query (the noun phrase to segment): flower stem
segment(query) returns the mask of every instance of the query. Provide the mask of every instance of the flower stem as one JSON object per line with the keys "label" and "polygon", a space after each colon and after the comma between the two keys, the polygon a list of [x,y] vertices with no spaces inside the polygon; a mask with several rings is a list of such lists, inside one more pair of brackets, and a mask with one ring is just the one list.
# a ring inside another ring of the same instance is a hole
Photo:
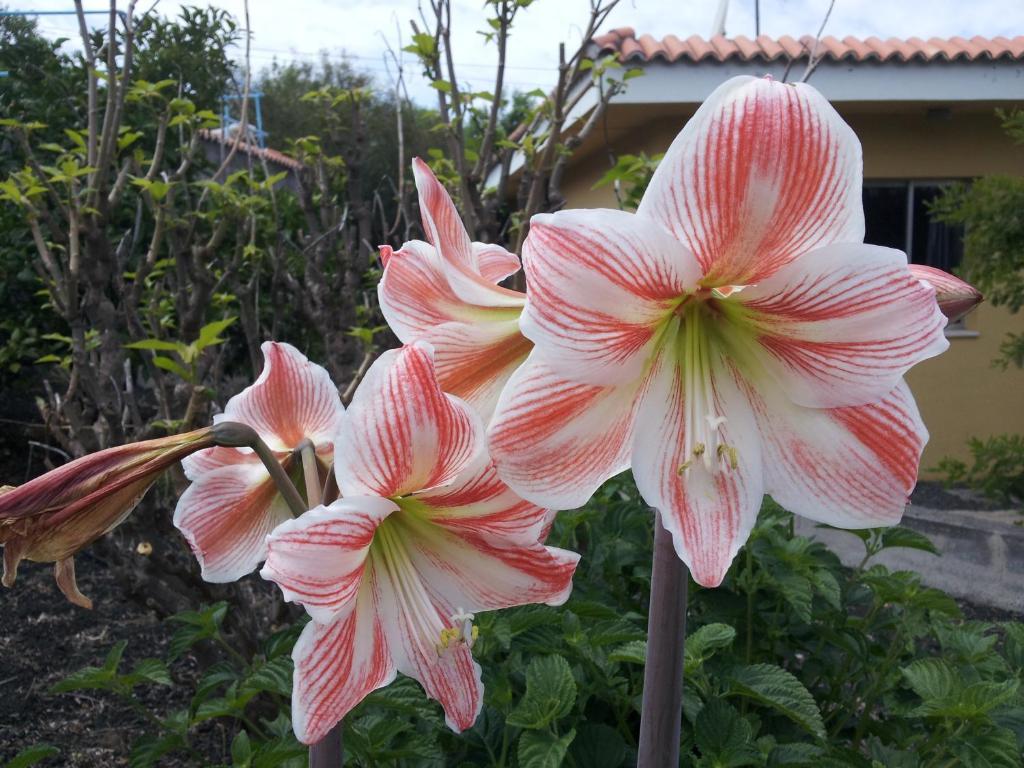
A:
{"label": "flower stem", "polygon": [[688,571],[675,552],[671,534],[664,528],[659,512],[656,517],[647,647],[637,768],[654,768],[679,765]]}
{"label": "flower stem", "polygon": [[221,422],[214,425],[213,432],[217,445],[228,447],[247,447],[252,449],[262,461],[280,493],[288,505],[293,515],[297,517],[307,511],[305,502],[273,452],[252,428],[244,424],[233,422]]}

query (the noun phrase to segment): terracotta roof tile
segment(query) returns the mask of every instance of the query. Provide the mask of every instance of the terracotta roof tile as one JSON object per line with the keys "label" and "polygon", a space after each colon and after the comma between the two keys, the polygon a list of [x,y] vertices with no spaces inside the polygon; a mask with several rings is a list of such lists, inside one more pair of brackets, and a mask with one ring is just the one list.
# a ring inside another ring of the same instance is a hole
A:
{"label": "terracotta roof tile", "polygon": [[[254,157],[262,158],[296,173],[304,167],[298,160],[272,148],[263,148],[246,141],[241,141],[238,146],[239,151]],[[200,129],[200,137],[205,140],[213,142],[221,142],[220,130]],[[227,138],[223,142],[228,149],[234,142],[234,138]]]}
{"label": "terracotta roof tile", "polygon": [[[647,34],[637,37],[634,28],[622,27],[593,38],[600,52],[617,54],[622,61],[649,61],[660,58],[671,63],[683,59],[698,62],[708,59],[750,61],[756,59],[766,61],[807,56],[815,44],[813,36],[804,36],[798,39],[785,35],[775,39],[762,35],[753,40],[744,36],[732,38],[717,35],[707,39],[694,35],[683,40],[672,34],[659,40]],[[924,39],[916,37],[907,39],[870,37],[865,39],[825,36],[818,43],[818,53],[831,60],[860,62],[869,60],[906,62],[911,61],[965,61],[1006,59],[1024,61],[1024,36],[987,38],[976,36],[968,40],[962,37]]]}

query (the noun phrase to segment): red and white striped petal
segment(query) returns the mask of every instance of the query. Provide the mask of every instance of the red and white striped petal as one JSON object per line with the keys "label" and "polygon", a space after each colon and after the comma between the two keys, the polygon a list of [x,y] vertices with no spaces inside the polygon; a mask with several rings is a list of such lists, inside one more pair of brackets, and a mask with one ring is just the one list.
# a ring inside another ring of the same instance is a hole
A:
{"label": "red and white striped petal", "polygon": [[369,693],[392,682],[396,675],[377,603],[376,586],[371,575],[362,585],[359,594],[336,621],[326,624],[311,621],[304,628],[292,652],[294,663],[292,706],[292,723],[297,737],[302,743],[311,744],[318,741]]}
{"label": "red and white striped petal", "polygon": [[383,353],[370,368],[353,397],[335,442],[335,472],[343,496],[360,495],[397,496],[449,483],[484,450],[483,426],[479,416],[463,401],[443,393],[439,386],[429,345],[417,343]]}
{"label": "red and white striped petal", "polygon": [[911,272],[915,277],[929,285],[935,290],[935,295],[940,311],[948,318],[950,323],[957,321],[983,301],[983,296],[980,291],[964,281],[944,271],[925,265],[911,264],[909,268]]}
{"label": "red and white striped petal", "polygon": [[687,293],[695,288],[701,275],[698,263],[677,240],[653,223],[626,212],[609,210],[573,210],[534,216],[523,254],[529,288],[528,299],[520,324],[524,335],[537,345],[537,354],[551,369],[573,380],[593,384],[618,384],[637,379],[647,367],[663,323]]}
{"label": "red and white striped petal", "polygon": [[438,251],[442,268],[454,293],[467,303],[482,306],[520,307],[523,294],[496,285],[494,281],[484,277],[464,225],[455,206],[447,192],[424,161],[414,157],[413,168],[418,193],[423,226],[429,240]]}
{"label": "red and white striped petal", "polygon": [[483,692],[480,668],[473,659],[469,645],[462,642],[452,642],[442,647],[442,631],[457,624],[452,617],[459,611],[456,606],[448,604],[422,577],[413,565],[408,549],[410,542],[389,529],[385,535],[390,537],[389,546],[375,547],[372,558],[373,570],[379,586],[381,616],[397,670],[419,681],[428,696],[440,702],[445,711],[446,722],[453,731],[460,732],[472,726],[482,708]]}
{"label": "red and white striped petal", "polygon": [[634,433],[634,417],[643,379],[617,386],[601,386],[576,383],[557,375],[539,359],[536,350],[512,376],[502,394],[489,429],[489,447],[501,478],[521,496],[539,505],[553,509],[570,509],[583,505],[604,481],[629,467]]}
{"label": "red and white striped petal", "polygon": [[[262,464],[259,458],[252,450],[217,446],[194,453],[182,459],[181,464],[187,478],[194,482],[203,474],[224,466],[240,464]],[[286,454],[279,454],[279,459],[283,460]]]}
{"label": "red and white striped petal", "polygon": [[943,352],[949,346],[942,330],[947,322],[936,304],[933,289],[913,276],[901,251],[864,244],[835,244],[804,255],[760,283],[736,295],[756,329],[755,336],[736,334],[777,379],[793,402],[810,407],[840,407],[874,402],[888,394],[914,364]]}
{"label": "red and white striped petal", "polygon": [[474,242],[471,245],[474,260],[478,266],[481,275],[488,281],[497,283],[518,272],[521,266],[519,257],[498,245]]}
{"label": "red and white striped petal", "polygon": [[656,221],[671,232],[695,254],[705,272],[704,286],[756,283],[800,255],[821,246],[837,242],[862,242],[864,233],[861,146],[854,133],[818,91],[805,84],[784,84],[768,78],[734,77],[713,92],[677,136],[656,171],[638,209],[638,215]]}
{"label": "red and white striped petal", "polygon": [[207,582],[220,583],[234,581],[253,571],[266,558],[266,536],[280,524],[292,515],[262,463],[227,464],[200,474],[179,498],[173,517],[174,524],[186,538],[201,567],[203,577]]}
{"label": "red and white striped petal", "polygon": [[515,540],[469,528],[458,529],[409,515],[402,518],[401,525],[406,536],[412,565],[434,593],[439,594],[446,604],[471,613],[534,603],[562,605],[571,593],[572,579],[580,556],[576,553],[542,545],[536,538]]}
{"label": "red and white striped petal", "polygon": [[685,390],[686,373],[672,357],[663,357],[638,413],[632,462],[634,479],[643,498],[660,512],[662,523],[672,535],[677,555],[687,564],[696,583],[713,588],[722,582],[736,553],[747,539],[755,522],[764,493],[760,439],[749,403],[736,385],[736,372],[719,357],[711,374],[711,390],[701,398],[715,414],[727,418],[717,433],[718,442],[735,450],[735,465],[730,467],[728,458],[719,458],[710,440],[705,447],[713,467],[709,468],[688,449],[688,431],[699,437],[710,413],[698,412],[695,417],[687,420],[687,399],[695,395]]}
{"label": "red and white striped petal", "polygon": [[895,525],[900,519],[916,482],[920,457],[928,436],[909,388],[902,382],[880,402],[861,406],[833,409],[808,409],[793,404],[780,389],[768,386],[747,387],[745,391],[753,407],[761,437],[764,459],[766,490],[780,505],[799,515],[834,526],[852,529]]}
{"label": "red and white striped petal", "polygon": [[510,310],[496,310],[490,314],[491,319],[474,323],[450,323],[435,327],[420,338],[434,347],[437,376],[443,391],[462,399],[471,405],[486,423],[490,419],[502,391],[509,379],[530,353],[533,345],[520,331],[517,312],[507,319],[501,319],[501,313],[508,315]]}
{"label": "red and white striped petal", "polygon": [[423,505],[422,511],[433,523],[455,532],[473,532],[503,537],[510,541],[538,542],[545,537],[551,523],[551,512],[521,498],[501,480],[494,462],[487,453],[482,453],[472,466],[466,468],[449,486],[413,494],[408,499]]}
{"label": "red and white striped petal", "polygon": [[323,623],[334,621],[347,607],[359,592],[371,543],[381,522],[398,509],[395,503],[387,499],[375,497],[345,497],[325,506],[316,507],[298,518],[289,520],[280,525],[267,538],[268,558],[260,576],[279,585],[286,600],[303,605],[313,620]]}
{"label": "red and white striped petal", "polygon": [[331,441],[344,411],[337,388],[324,368],[311,362],[290,344],[266,341],[261,348],[265,361],[263,371],[253,384],[228,401],[224,411],[214,421],[236,421],[253,427],[270,448],[278,452],[290,451],[308,437],[318,448]]}
{"label": "red and white striped petal", "polygon": [[505,320],[517,317],[525,298],[521,293],[518,307],[476,305],[467,303],[453,292],[441,263],[441,258],[434,247],[421,241],[409,241],[399,250],[390,255],[378,286],[378,295],[382,312],[392,330],[405,343],[427,338],[437,326],[453,322],[466,323],[489,322],[492,318]]}

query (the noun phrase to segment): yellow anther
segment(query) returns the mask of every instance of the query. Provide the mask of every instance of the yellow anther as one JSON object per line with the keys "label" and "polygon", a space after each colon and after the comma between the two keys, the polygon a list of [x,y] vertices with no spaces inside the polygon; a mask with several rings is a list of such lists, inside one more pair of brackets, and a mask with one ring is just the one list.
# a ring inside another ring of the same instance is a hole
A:
{"label": "yellow anther", "polygon": [[724,444],[718,445],[717,454],[719,458],[726,456],[731,469],[736,470],[738,467],[738,454],[734,446]]}
{"label": "yellow anther", "polygon": [[688,460],[680,465],[677,470],[677,474],[680,476],[684,475],[687,470],[689,469],[692,464],[692,460]]}
{"label": "yellow anther", "polygon": [[474,625],[471,630],[471,634],[470,647],[478,640],[480,632],[479,631],[479,627]]}
{"label": "yellow anther", "polygon": [[697,457],[701,457],[705,453],[706,449],[704,443],[697,443],[693,449],[693,456]]}

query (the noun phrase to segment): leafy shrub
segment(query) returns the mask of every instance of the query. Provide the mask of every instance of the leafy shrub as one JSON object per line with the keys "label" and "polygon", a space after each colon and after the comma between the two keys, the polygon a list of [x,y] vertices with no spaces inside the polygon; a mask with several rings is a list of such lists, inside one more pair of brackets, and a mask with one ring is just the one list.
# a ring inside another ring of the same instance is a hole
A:
{"label": "leafy shrub", "polygon": [[[819,543],[792,534],[792,517],[768,501],[748,545],[719,590],[691,589],[690,628],[685,660],[683,764],[695,768],[738,766],[814,766],[818,768],[927,768],[939,766],[1018,768],[1024,740],[1024,625],[964,621],[955,602],[946,593],[923,586],[916,574],[869,563],[884,548],[908,547],[935,552],[927,538],[905,528],[854,532],[865,542],[865,559],[858,569],[844,569],[835,555]],[[584,552],[572,598],[563,608],[532,606],[479,616],[480,638],[474,650],[482,666],[486,689],[484,710],[474,728],[458,736],[446,730],[440,710],[411,679],[403,679],[370,695],[345,721],[345,746],[348,766],[489,766],[609,768],[634,764],[645,651],[645,600],[650,584],[651,515],[629,481],[611,480],[587,507],[559,515],[550,543]],[[214,717],[231,726],[230,753],[217,758],[238,765],[303,765],[304,752],[288,731],[289,653],[299,626],[271,635],[251,661],[239,657],[220,633],[224,604],[174,617],[175,632],[166,661],[147,660],[125,674],[117,670],[121,646],[115,646],[104,667],[75,674],[60,689],[91,687],[126,696],[138,685],[167,685],[174,677],[176,660],[196,643],[213,644],[223,657],[204,669],[187,710],[145,717],[160,722],[160,731],[139,739],[131,756],[134,768],[151,765],[167,751],[189,754],[191,732]]]}
{"label": "leafy shrub", "polygon": [[965,462],[947,457],[940,462],[937,469],[945,474],[948,484],[963,484],[981,491],[988,497],[1008,504],[1017,503],[1024,498],[1024,435],[1003,434],[986,439],[972,438],[968,443],[974,462],[969,468]]}

